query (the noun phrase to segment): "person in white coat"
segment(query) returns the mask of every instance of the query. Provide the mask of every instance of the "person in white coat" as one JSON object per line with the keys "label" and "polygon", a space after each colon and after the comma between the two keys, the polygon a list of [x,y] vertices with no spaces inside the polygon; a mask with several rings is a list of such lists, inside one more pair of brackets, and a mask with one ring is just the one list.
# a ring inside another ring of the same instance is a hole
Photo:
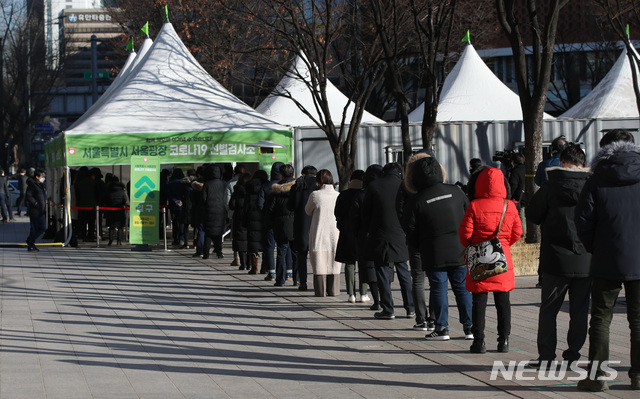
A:
{"label": "person in white coat", "polygon": [[335,204],[339,194],[334,188],[333,176],[329,170],[323,169],[318,172],[316,176],[317,190],[311,193],[304,211],[312,218],[309,236],[309,256],[313,273],[313,281],[315,296],[337,296],[340,291],[340,276],[342,263],[335,261],[336,250],[339,237],[339,232],[334,213]]}

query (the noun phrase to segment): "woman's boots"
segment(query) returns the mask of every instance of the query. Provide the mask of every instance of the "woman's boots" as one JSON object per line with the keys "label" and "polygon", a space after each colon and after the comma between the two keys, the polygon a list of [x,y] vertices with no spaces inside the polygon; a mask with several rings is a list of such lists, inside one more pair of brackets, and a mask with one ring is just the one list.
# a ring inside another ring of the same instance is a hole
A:
{"label": "woman's boots", "polygon": [[249,274],[257,274],[258,272],[258,265],[259,261],[257,253],[250,253],[249,255],[251,268],[248,273]]}

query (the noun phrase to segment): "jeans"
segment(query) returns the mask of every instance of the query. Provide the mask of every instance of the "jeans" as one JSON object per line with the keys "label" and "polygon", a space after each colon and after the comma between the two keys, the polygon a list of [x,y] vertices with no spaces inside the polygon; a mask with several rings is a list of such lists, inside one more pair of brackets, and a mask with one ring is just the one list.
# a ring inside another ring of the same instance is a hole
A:
{"label": "jeans", "polygon": [[394,314],[394,306],[391,288],[391,284],[393,277],[394,265],[399,280],[403,302],[403,307],[407,313],[411,313],[415,311],[413,300],[411,275],[406,262],[396,262],[385,264],[375,264],[378,281],[378,287],[380,295],[380,305],[384,313]]}
{"label": "jeans", "polygon": [[46,213],[35,215],[29,215],[30,219],[30,232],[26,240],[28,248],[34,247],[36,239],[46,231]]}
{"label": "jeans", "polygon": [[596,376],[607,374],[600,367],[601,363],[609,359],[609,330],[616,301],[622,285],[624,285],[627,305],[627,318],[631,332],[630,347],[631,367],[628,373],[630,378],[640,375],[640,280],[626,281],[614,281],[593,277],[591,293],[592,302],[591,317],[589,333],[590,340],[589,357],[590,362],[597,361],[598,369]]}
{"label": "jeans", "polygon": [[291,241],[283,243],[278,243],[277,246],[276,272],[276,276],[275,278],[276,284],[284,285],[286,277],[286,273],[291,273],[296,256],[295,255]]}
{"label": "jeans", "polygon": [[274,258],[274,254],[276,246],[273,229],[269,229],[264,231],[264,242],[263,261],[266,269],[268,273],[275,274],[276,272],[276,267]]}
{"label": "jeans", "polygon": [[553,275],[547,273],[542,281],[541,298],[541,303],[539,314],[537,340],[539,359],[551,361],[556,358],[557,336],[557,316],[564,302],[565,296],[569,292],[569,307],[570,319],[567,337],[568,349],[563,352],[563,359],[569,361],[577,361],[580,357],[580,351],[586,340],[587,336],[590,292],[591,286],[591,278],[587,277],[581,278],[575,278]]}
{"label": "jeans", "polygon": [[[511,314],[509,292],[493,292],[494,300],[497,312],[497,328],[499,337],[507,339],[510,334],[511,326]],[[485,319],[488,296],[488,293],[472,293],[472,322],[473,320],[472,332],[474,336],[474,340],[484,340],[485,336]]]}
{"label": "jeans", "polygon": [[455,296],[459,315],[459,319],[464,329],[472,327],[472,300],[471,293],[466,290],[466,276],[467,270],[465,265],[436,269],[427,269],[426,273],[429,280],[431,293],[431,304],[435,319],[436,330],[439,331],[448,328],[448,283],[450,283],[453,292]]}
{"label": "jeans", "polygon": [[204,254],[204,246],[205,236],[202,223],[200,223],[195,226],[195,236],[194,245],[196,249],[196,253],[200,255]]}

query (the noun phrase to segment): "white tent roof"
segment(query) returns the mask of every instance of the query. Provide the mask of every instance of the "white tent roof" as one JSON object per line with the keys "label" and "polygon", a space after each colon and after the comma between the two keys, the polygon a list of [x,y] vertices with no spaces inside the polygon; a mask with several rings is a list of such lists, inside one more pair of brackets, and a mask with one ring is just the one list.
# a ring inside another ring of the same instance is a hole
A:
{"label": "white tent roof", "polygon": [[[522,112],[518,95],[510,89],[489,69],[470,43],[465,49],[455,66],[445,79],[438,107],[437,122],[462,121],[517,120],[522,120]],[[409,122],[422,122],[424,113],[424,102],[409,114]],[[549,115],[544,114],[544,119],[553,118]]]}
{"label": "white tent roof", "polygon": [[621,54],[616,62],[611,69],[595,88],[580,101],[558,118],[638,118],[639,116],[633,85],[633,79],[630,65],[626,50]]}
{"label": "white tent roof", "polygon": [[[301,110],[291,98],[293,98],[317,120],[320,120],[317,105],[308,86],[302,79],[310,80],[308,65],[301,56],[298,56],[287,75],[282,79],[274,90],[256,109],[260,113],[282,124],[293,126],[316,126],[315,122]],[[349,103],[346,113],[347,124],[353,114],[354,106],[352,102],[329,81],[327,81],[326,91],[332,120],[335,124],[340,122],[345,108]],[[384,121],[365,111],[364,111],[361,123],[385,123]]]}
{"label": "white tent roof", "polygon": [[123,67],[118,75],[107,89],[89,109],[77,120],[74,123],[69,129],[73,129],[75,126],[80,124],[100,109],[103,104],[107,102],[110,97],[116,92],[118,87],[125,81],[127,77],[135,67],[144,57],[153,44],[153,41],[147,37],[143,43],[137,55],[133,50],[129,55]]}
{"label": "white tent roof", "polygon": [[145,133],[168,132],[188,132],[246,130],[289,130],[257,112],[229,92],[203,69],[184,45],[170,23],[166,21],[148,52],[127,75],[122,82],[97,109],[91,111],[88,117],[83,117],[67,130],[67,134]]}

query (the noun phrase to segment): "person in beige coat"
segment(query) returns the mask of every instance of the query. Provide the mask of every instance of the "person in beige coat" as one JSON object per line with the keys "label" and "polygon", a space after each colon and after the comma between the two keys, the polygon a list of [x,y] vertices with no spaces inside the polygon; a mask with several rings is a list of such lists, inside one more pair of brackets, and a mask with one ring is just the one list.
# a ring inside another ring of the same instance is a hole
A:
{"label": "person in beige coat", "polygon": [[336,250],[339,237],[339,232],[334,214],[335,203],[339,194],[333,186],[333,178],[330,171],[323,169],[317,173],[316,178],[318,189],[311,193],[305,208],[305,212],[312,217],[309,235],[309,257],[312,267],[315,296],[335,296],[339,294],[340,288],[340,275],[342,263],[335,261]]}

